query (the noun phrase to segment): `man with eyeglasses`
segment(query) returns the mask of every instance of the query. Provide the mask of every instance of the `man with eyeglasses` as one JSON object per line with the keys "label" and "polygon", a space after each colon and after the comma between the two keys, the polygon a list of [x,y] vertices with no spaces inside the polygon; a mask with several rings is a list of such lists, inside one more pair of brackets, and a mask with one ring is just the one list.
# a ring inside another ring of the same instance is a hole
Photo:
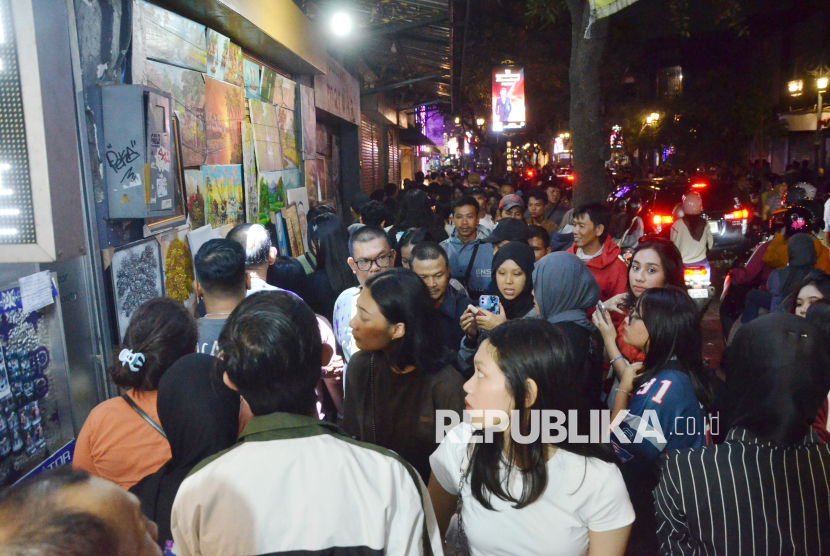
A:
{"label": "man with eyeglasses", "polygon": [[341,348],[344,360],[343,381],[345,389],[346,372],[348,363],[351,356],[358,351],[354,341],[349,323],[356,313],[356,301],[363,284],[371,277],[394,267],[396,252],[391,246],[387,234],[380,228],[369,226],[364,226],[353,233],[349,240],[349,256],[348,263],[358,280],[360,286],[352,287],[343,291],[336,300],[333,316],[333,324],[336,342]]}

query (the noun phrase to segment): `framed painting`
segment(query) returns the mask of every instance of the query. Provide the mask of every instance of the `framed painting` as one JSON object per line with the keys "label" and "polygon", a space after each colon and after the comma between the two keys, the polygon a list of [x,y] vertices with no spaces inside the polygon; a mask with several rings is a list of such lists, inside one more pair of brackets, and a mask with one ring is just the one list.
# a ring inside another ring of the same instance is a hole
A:
{"label": "framed painting", "polygon": [[246,222],[251,223],[257,223],[259,220],[259,192],[257,182],[257,171],[255,159],[255,150],[253,125],[243,121],[242,125],[243,157],[243,175],[245,196],[246,218]]}
{"label": "framed painting", "polygon": [[236,165],[242,163],[241,123],[245,115],[245,98],[243,89],[209,77],[205,77],[205,109],[207,153],[206,158],[206,165]]}
{"label": "framed painting", "polygon": [[154,60],[205,73],[207,69],[206,40],[206,30],[204,26],[164,9],[144,1],[139,0],[136,7],[140,17],[136,17],[136,22],[139,26],[139,33],[143,32],[145,55],[148,60]]}
{"label": "framed painting", "polygon": [[202,166],[204,182],[205,212],[205,222],[215,229],[229,224],[234,225],[244,222],[244,195],[242,183],[242,165],[220,165],[216,166]]}
{"label": "framed painting", "polygon": [[228,83],[238,87],[243,87],[244,83],[243,70],[243,61],[241,47],[231,42],[229,38],[211,29],[206,30],[207,73],[208,76]]}
{"label": "framed painting", "polygon": [[285,226],[285,231],[291,252],[291,256],[296,257],[304,254],[302,238],[299,222],[299,218],[296,205],[291,204],[281,210]]}
{"label": "framed painting", "polygon": [[148,300],[164,296],[161,256],[158,242],[154,237],[124,247],[114,252],[111,263],[111,271],[114,297],[119,333],[119,337],[123,340],[130,318],[138,307]]}

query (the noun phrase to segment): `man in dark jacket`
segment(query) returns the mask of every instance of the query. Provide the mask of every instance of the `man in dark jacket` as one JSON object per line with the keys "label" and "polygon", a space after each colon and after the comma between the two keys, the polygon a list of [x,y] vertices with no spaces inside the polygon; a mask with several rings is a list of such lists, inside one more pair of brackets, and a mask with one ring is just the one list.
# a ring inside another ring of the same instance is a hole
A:
{"label": "man in dark jacket", "polygon": [[[460,319],[467,307],[474,303],[469,297],[449,286],[450,272],[447,254],[441,246],[433,242],[421,242],[413,250],[410,257],[412,271],[416,273],[426,284],[430,294],[438,309],[440,327],[444,346],[453,354],[457,356],[464,333],[460,325]],[[451,360],[455,363],[456,356]]]}

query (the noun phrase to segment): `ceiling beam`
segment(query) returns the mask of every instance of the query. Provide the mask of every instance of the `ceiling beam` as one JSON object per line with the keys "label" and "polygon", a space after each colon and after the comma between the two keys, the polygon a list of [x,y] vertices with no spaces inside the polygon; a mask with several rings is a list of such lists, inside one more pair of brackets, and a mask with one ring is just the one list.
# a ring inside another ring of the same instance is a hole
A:
{"label": "ceiling beam", "polygon": [[367,35],[372,36],[379,36],[386,35],[408,31],[448,21],[449,16],[446,14],[409,22],[382,25],[364,28],[363,32]]}
{"label": "ceiling beam", "polygon": [[439,81],[443,79],[446,73],[437,73],[423,76],[385,85],[378,86],[374,88],[365,90],[361,92],[361,96],[365,96],[384,91],[391,90],[424,81]]}

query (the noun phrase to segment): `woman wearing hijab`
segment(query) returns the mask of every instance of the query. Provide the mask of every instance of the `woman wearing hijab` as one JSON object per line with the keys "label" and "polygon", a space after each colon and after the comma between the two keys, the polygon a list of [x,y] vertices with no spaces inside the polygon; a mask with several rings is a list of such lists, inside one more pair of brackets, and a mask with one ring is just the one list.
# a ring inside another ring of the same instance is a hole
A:
{"label": "woman wearing hijab", "polygon": [[805,319],[781,313],[763,316],[744,326],[737,332],[725,360],[727,407],[732,422],[724,444],[667,452],[661,463],[662,472],[655,498],[658,524],[657,531],[663,554],[738,554],[742,552],[756,554],[828,554],[830,526],[830,452],[820,444],[810,426],[830,386],[830,360],[826,346],[826,336]]}
{"label": "woman wearing hijab", "polygon": [[602,357],[602,340],[597,330],[587,316],[587,312],[595,307],[600,298],[600,288],[588,269],[576,255],[566,252],[557,252],[547,255],[538,261],[533,272],[533,292],[538,316],[556,325],[559,332],[568,339],[578,367],[583,369],[583,391],[594,407],[599,407],[603,376]]}
{"label": "woman wearing hijab", "polygon": [[202,354],[194,354],[183,357],[173,364],[161,379],[158,390],[158,415],[170,445],[172,458],[154,474],[147,476],[129,490],[139,498],[143,514],[158,525],[158,541],[162,548],[172,547],[172,539],[170,518],[172,506],[181,483],[199,462],[233,446],[237,439],[240,396],[226,387],[211,371],[213,357]]}
{"label": "woman wearing hijab", "polygon": [[706,268],[707,274],[707,280],[712,275],[707,257],[708,252],[713,246],[714,238],[706,220],[701,216],[702,208],[702,199],[698,193],[692,192],[684,196],[682,206],[683,216],[677,219],[672,226],[670,232],[670,238],[681,253],[684,265],[702,266]]}
{"label": "woman wearing hijab", "polygon": [[787,300],[797,289],[802,280],[812,271],[817,261],[817,256],[812,239],[808,234],[798,233],[789,239],[787,245],[789,264],[783,268],[773,271],[768,280],[768,289],[772,295],[770,310],[771,314],[783,307],[788,307]]}

